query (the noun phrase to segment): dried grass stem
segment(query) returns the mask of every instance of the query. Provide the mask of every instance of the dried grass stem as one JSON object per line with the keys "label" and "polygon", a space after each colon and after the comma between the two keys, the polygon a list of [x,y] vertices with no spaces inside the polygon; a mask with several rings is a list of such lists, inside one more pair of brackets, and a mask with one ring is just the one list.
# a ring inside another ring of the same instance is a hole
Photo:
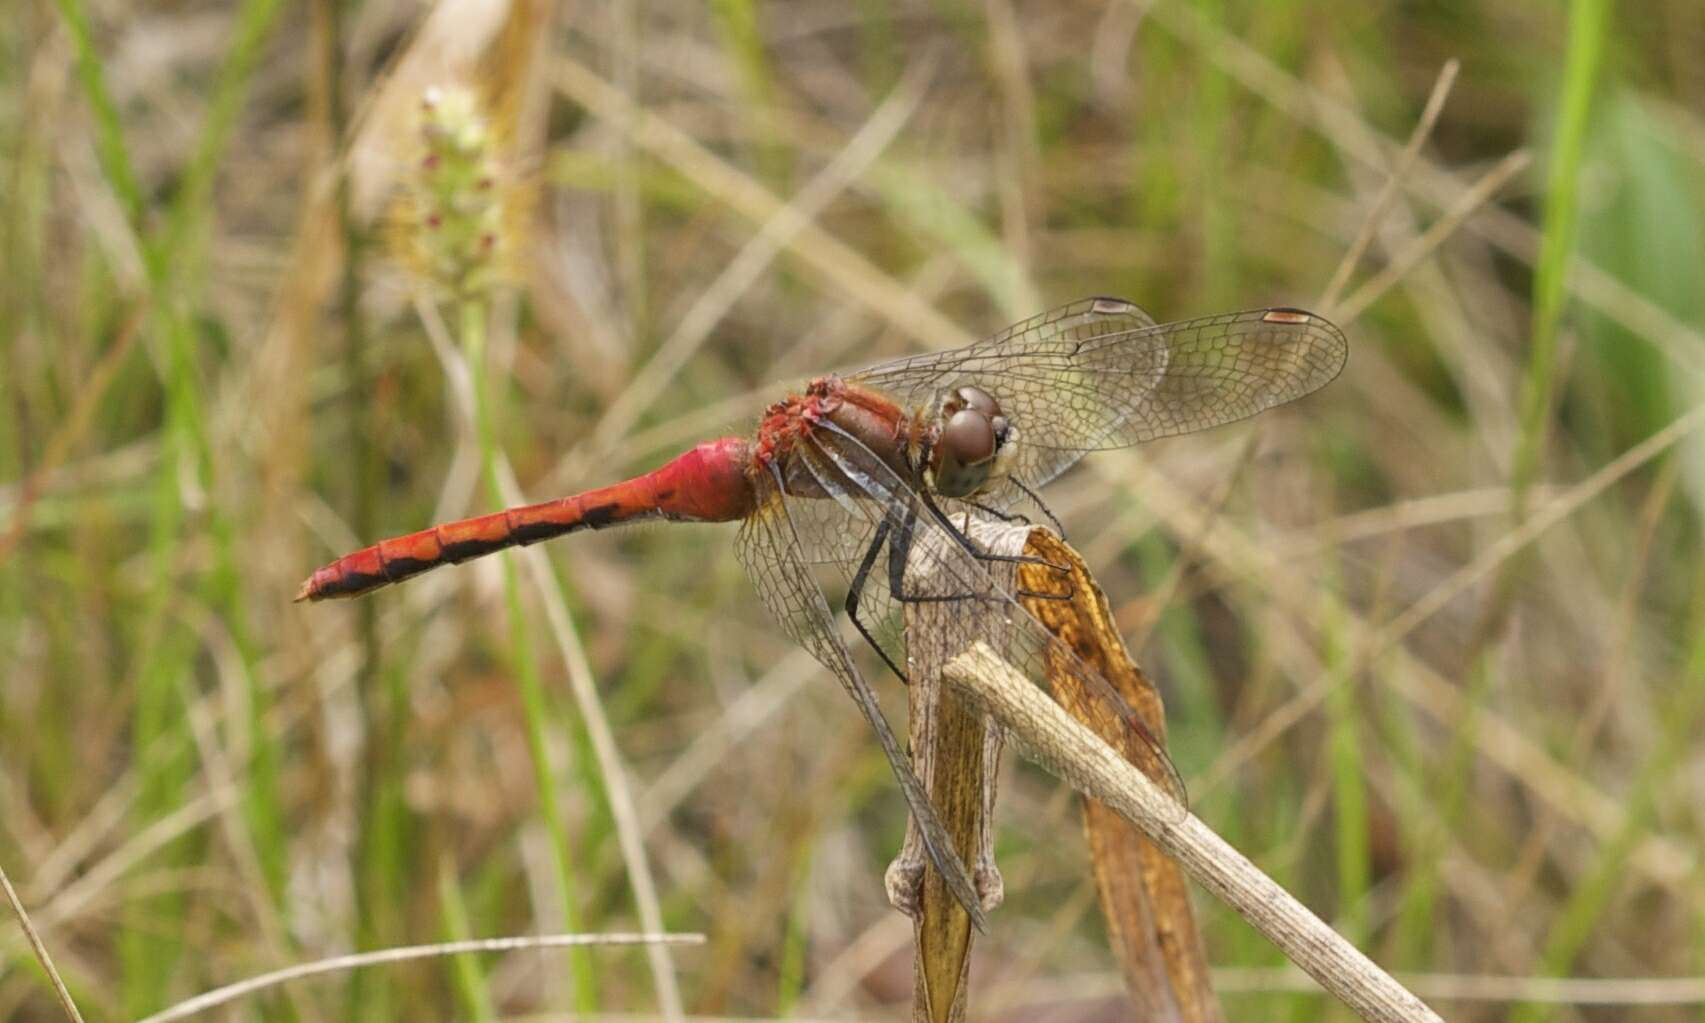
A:
{"label": "dried grass stem", "polygon": [[1368,1021],[1439,1021],[1439,1016],[1200,821],[1183,810],[1137,768],[982,644],[978,644],[949,663],[942,674],[945,681],[1008,728],[1031,758],[1084,793],[1106,804],[1136,825],[1191,876],[1237,912],[1328,991]]}

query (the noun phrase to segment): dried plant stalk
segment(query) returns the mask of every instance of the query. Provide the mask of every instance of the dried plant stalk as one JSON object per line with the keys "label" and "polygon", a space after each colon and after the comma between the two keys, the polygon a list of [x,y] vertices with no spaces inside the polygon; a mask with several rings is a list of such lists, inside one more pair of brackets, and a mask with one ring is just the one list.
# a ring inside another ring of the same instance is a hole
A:
{"label": "dried plant stalk", "polygon": [[[1086,837],[1108,935],[1139,1018],[1209,1023],[1224,1019],[1210,980],[1208,963],[1180,867],[1112,809],[1092,799],[1085,799],[1083,808]],[[1130,656],[1116,628],[1107,599],[1077,552],[1054,533],[1032,529],[1024,553],[1069,569],[1070,599],[1022,598],[1027,609],[1115,689],[1163,748],[1166,738],[1164,707],[1158,692]],[[1154,773],[1153,752],[1122,726],[1105,703],[1084,692],[1075,674],[1056,670],[1049,680],[1055,700],[1074,718],[1086,725],[1131,763]],[[1020,592],[1064,593],[1057,571],[1045,565],[1026,564],[1018,570]]]}
{"label": "dried plant stalk", "polygon": [[1302,969],[1364,1019],[1386,1023],[1438,1021],[1440,1017],[1191,814],[1182,811],[1161,788],[982,643],[951,661],[941,679],[1005,726],[1032,759],[1135,824],[1194,879],[1239,913]]}
{"label": "dried plant stalk", "polygon": [[[1153,1020],[1214,1021],[1222,1019],[1181,871],[1112,809],[1085,801],[1085,830],[1110,939],[1140,1017]],[[939,685],[939,676],[948,659],[962,650],[941,648],[940,636],[962,635],[961,626],[937,627],[932,615],[965,613],[963,603],[909,605],[906,620],[911,660],[910,717],[914,764],[971,871],[986,909],[997,905],[1002,891],[992,852],[992,811],[1001,732]],[[1114,626],[1107,601],[1077,553],[1047,530],[971,520],[967,530],[986,551],[1003,555],[1025,553],[1069,569],[1069,581],[1045,565],[1027,565],[997,582],[1022,592],[1069,592],[1071,599],[1026,599],[1027,610],[1119,691],[1156,738],[1165,741],[1164,710],[1157,692],[1131,660]],[[889,871],[890,898],[916,920],[914,1019],[937,1022],[965,1018],[967,970],[972,934],[968,919],[929,866],[918,838],[909,830],[907,845]],[[1060,704],[1118,747],[1131,762],[1154,772],[1153,752],[1124,729],[1110,708],[1083,691],[1070,672],[1055,671],[1050,681]],[[989,614],[985,639],[1000,644],[1002,615]]]}
{"label": "dried plant stalk", "polygon": [[[939,684],[946,662],[961,651],[944,647],[941,637],[963,633],[934,626],[932,616],[965,612],[958,603],[920,603],[907,606],[906,623],[912,685],[908,687],[909,734],[913,763],[972,877],[984,910],[996,908],[1003,896],[1002,881],[993,860],[993,802],[1002,741],[1000,728]],[[914,918],[914,1020],[941,1023],[966,1019],[968,966],[973,933],[969,916],[953,897],[927,859],[920,838],[909,821],[905,846],[888,870],[887,883],[891,901]],[[1029,530],[976,519],[968,523],[970,536],[991,553],[1010,555],[1021,551]],[[1000,643],[998,618],[989,615],[988,642]],[[996,565],[999,584],[1011,586],[1011,568]]]}

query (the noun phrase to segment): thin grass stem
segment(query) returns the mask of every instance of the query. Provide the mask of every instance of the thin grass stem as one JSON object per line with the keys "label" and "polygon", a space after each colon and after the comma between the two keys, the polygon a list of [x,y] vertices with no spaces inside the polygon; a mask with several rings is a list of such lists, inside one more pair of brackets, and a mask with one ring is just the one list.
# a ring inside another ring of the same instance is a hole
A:
{"label": "thin grass stem", "polygon": [[[483,969],[477,957],[471,954],[458,954],[451,959],[455,988],[466,1012],[476,1023],[494,1023],[496,1015]],[[440,859],[437,886],[443,930],[452,942],[465,945],[471,938],[471,928],[465,903],[459,886],[453,861],[446,855]]]}
{"label": "thin grass stem", "polygon": [[[562,899],[565,927],[578,931],[581,917],[574,851],[561,813],[562,802],[546,736],[553,722],[511,552],[500,554],[511,648],[540,811],[550,841],[556,877]],[[494,428],[493,402],[486,366],[486,340],[489,306],[481,297],[464,297],[458,302],[460,339],[471,374],[475,425],[488,501],[496,508],[505,506],[503,486],[498,467],[500,456]],[[585,1014],[596,1010],[598,985],[589,953],[576,946],[569,953],[576,1008]]]}
{"label": "thin grass stem", "polygon": [[0,886],[3,886],[6,898],[17,918],[35,957],[48,978],[62,1009],[74,1023],[82,1023],[82,1015],[60,975],[46,946],[33,924],[7,873],[0,867]]}
{"label": "thin grass stem", "polygon": [[343,956],[301,964],[264,974],[208,992],[177,1004],[165,1011],[140,1019],[136,1023],[171,1023],[281,984],[324,974],[428,958],[532,949],[560,948],[583,949],[596,946],[661,945],[696,945],[704,942],[703,934],[608,933],[604,934],[560,934],[483,939],[401,947]]}

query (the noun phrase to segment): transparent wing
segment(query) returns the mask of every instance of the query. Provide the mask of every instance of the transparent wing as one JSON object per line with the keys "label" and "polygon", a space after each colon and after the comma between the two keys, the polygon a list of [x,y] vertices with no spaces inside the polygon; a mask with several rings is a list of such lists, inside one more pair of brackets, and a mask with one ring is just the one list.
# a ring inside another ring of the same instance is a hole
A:
{"label": "transparent wing", "polygon": [[[843,537],[858,536],[861,544],[852,558],[823,557],[821,563],[838,567],[854,604],[848,608],[855,627],[901,678],[911,678],[901,605],[890,596],[897,562],[891,562],[892,540],[905,525],[905,507],[873,497],[873,481],[850,476],[816,445],[802,442],[793,452],[793,461],[809,474],[828,498],[822,501],[788,496],[788,510],[803,549],[832,552],[845,543]],[[832,514],[823,512],[823,505],[835,509]]]}
{"label": "transparent wing", "polygon": [[952,527],[880,459],[856,439],[826,421],[802,441],[813,460],[839,474],[849,491],[866,494],[872,499],[851,502],[849,510],[861,513],[874,531],[886,531],[880,576],[867,577],[859,604],[868,629],[885,639],[894,633],[884,620],[901,616],[907,602],[922,600],[938,605],[931,623],[943,633],[931,639],[955,651],[998,636],[993,644],[1013,666],[1039,685],[1050,686],[1053,678],[1068,674],[1123,726],[1140,752],[1139,766],[1175,797],[1181,809],[1187,805],[1186,789],[1162,743],[1149,731],[1112,686],[1037,620],[1015,598],[1009,584],[968,548],[963,532]]}
{"label": "transparent wing", "polygon": [[[738,555],[762,600],[787,633],[831,671],[870,723],[898,781],[932,863],[979,930],[986,930],[986,919],[968,873],[886,719],[875,694],[858,670],[835,629],[832,613],[807,563],[805,545],[790,513],[794,508],[832,502],[797,499],[784,501],[778,481],[760,482],[760,508],[742,524],[737,541]],[[828,516],[807,520],[807,537],[815,537]]]}
{"label": "transparent wing", "polygon": [[1307,395],[1334,379],[1347,361],[1347,343],[1340,329],[1321,317],[1301,310],[1274,308],[1218,315],[1160,325],[1133,303],[1117,298],[1090,298],[1042,314],[965,348],[893,360],[850,375],[850,381],[883,390],[907,407],[918,407],[941,390],[972,383],[993,395],[1019,431],[1018,457],[1012,473],[1030,487],[1039,486],[1066,469],[1087,451],[1121,447],[1227,424]]}

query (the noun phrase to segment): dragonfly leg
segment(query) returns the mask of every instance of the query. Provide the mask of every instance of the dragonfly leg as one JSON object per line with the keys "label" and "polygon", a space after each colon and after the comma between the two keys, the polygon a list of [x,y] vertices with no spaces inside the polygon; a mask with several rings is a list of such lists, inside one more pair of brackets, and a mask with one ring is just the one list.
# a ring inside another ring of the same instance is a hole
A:
{"label": "dragonfly leg", "polygon": [[1075,586],[1068,584],[1065,592],[1061,593],[1039,591],[1022,588],[1014,589],[1014,597],[1027,598],[1043,600],[1071,601],[1075,595]]}
{"label": "dragonfly leg", "polygon": [[844,606],[854,626],[903,684],[910,685],[909,677],[899,668],[860,618],[858,613],[859,603],[876,559],[889,536],[893,521],[886,516],[877,529],[850,583]]}
{"label": "dragonfly leg", "polygon": [[1057,534],[1063,540],[1067,537],[1063,525],[1048,505],[1042,500],[1041,496],[1015,476],[1010,479],[1043,513],[1052,524]]}
{"label": "dragonfly leg", "polygon": [[[908,510],[890,542],[889,585],[890,595],[898,602],[905,604],[945,603],[969,600],[997,600],[995,594],[966,592],[950,594],[918,594],[905,592],[904,567],[908,562],[913,541],[916,512],[914,508]],[[1076,591],[1069,584],[1064,594],[1020,589],[1015,591],[1014,596],[1056,600],[1070,600]],[[989,554],[983,560],[1007,560]],[[1049,564],[1041,559],[1029,558],[1031,562]]]}
{"label": "dragonfly leg", "polygon": [[[908,604],[941,603],[978,599],[980,595],[969,591],[951,594],[935,594],[907,593],[905,589],[905,571],[910,559],[911,549],[915,539],[916,507],[908,504],[901,516],[890,541],[890,552],[888,570],[888,583],[890,595],[898,602]],[[888,522],[893,522],[891,508]]]}
{"label": "dragonfly leg", "polygon": [[1065,566],[1031,555],[1000,555],[983,550],[962,530],[953,524],[950,518],[934,501],[927,490],[919,490],[918,495],[933,517],[968,554],[980,561],[1019,564],[1030,564],[1043,565],[1062,575],[1069,575],[1070,570]]}
{"label": "dragonfly leg", "polygon": [[943,603],[976,599],[979,595],[969,591],[948,594],[908,593],[905,587],[905,573],[911,559],[911,553],[916,537],[917,509],[909,504],[890,544],[889,577],[888,583],[891,596],[897,601],[907,604],[920,604]]}
{"label": "dragonfly leg", "polygon": [[1022,514],[1005,512],[990,506],[965,498],[961,498],[962,503],[1009,524],[1014,522],[1027,526],[1032,525],[1032,520]]}

